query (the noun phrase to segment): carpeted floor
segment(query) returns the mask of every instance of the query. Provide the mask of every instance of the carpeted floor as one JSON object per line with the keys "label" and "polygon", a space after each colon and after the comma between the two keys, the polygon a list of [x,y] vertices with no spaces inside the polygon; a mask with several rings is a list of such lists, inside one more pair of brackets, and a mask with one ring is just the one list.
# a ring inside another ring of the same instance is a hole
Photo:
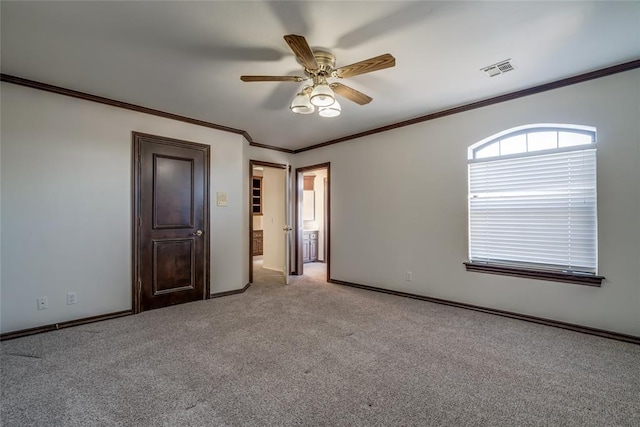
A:
{"label": "carpeted floor", "polygon": [[285,287],[280,276],[256,270],[256,283],[242,294],[166,308],[136,315],[3,342],[1,346],[2,426],[225,426],[246,425],[275,426],[529,426],[640,426],[640,346],[458,308],[325,283],[312,275],[296,277]]}

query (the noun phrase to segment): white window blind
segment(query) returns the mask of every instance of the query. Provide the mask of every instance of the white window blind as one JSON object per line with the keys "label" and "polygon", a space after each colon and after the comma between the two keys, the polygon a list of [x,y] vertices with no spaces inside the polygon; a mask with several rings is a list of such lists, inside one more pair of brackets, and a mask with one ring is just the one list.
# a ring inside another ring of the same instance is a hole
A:
{"label": "white window blind", "polygon": [[485,262],[527,268],[538,268],[575,273],[597,273],[596,162],[596,150],[591,147],[570,151],[556,151],[550,154],[527,154],[514,158],[475,161],[469,164],[469,254],[471,262]]}

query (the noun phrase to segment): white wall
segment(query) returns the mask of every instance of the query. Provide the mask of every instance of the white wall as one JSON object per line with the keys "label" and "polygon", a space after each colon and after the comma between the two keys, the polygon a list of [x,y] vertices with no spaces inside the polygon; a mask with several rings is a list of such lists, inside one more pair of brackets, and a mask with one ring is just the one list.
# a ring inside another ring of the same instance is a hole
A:
{"label": "white wall", "polygon": [[[521,313],[640,336],[640,142],[640,69],[600,79],[378,134],[300,154],[295,157],[296,168],[331,161],[331,277],[335,279]],[[467,146],[504,129],[531,123],[567,123],[596,126],[598,133],[598,185],[599,271],[606,279],[600,288],[578,285],[466,272],[462,263],[467,260]],[[413,282],[405,281],[405,271],[413,271]]]}
{"label": "white wall", "polygon": [[[332,278],[539,316],[624,333],[640,335],[640,189],[640,70],[636,70],[296,155],[253,147],[236,135],[8,84],[2,82],[0,152],[1,193],[0,204],[0,288],[1,331],[6,332],[131,308],[131,130],[212,144],[212,198],[218,190],[228,192],[229,208],[218,208],[212,199],[212,293],[238,289],[248,282],[249,244],[249,159],[304,166],[332,162]],[[599,272],[607,278],[600,288],[465,272],[462,262],[467,259],[467,204],[466,146],[494,133],[520,124],[550,122],[592,125],[598,128]],[[49,296],[49,310],[36,311],[36,297]],[[78,305],[66,306],[65,295],[69,290],[78,292]],[[403,280],[408,269],[415,275],[412,283]]]}
{"label": "white wall", "polygon": [[280,271],[283,271],[285,252],[285,245],[283,228],[285,225],[285,193],[284,189],[285,181],[285,170],[277,168],[265,167],[263,173],[263,268]]}
{"label": "white wall", "polygon": [[[242,288],[248,281],[248,182],[243,138],[238,135],[9,84],[2,82],[1,117],[1,250],[2,258],[1,285],[1,331],[6,332],[129,309],[131,304],[132,239],[131,235],[132,131],[161,135],[211,145],[211,293]],[[216,207],[215,196],[218,191],[228,192],[228,207]],[[48,296],[49,310],[36,311],[36,299],[40,296]],[[78,304],[66,306],[66,292],[77,291]]]}

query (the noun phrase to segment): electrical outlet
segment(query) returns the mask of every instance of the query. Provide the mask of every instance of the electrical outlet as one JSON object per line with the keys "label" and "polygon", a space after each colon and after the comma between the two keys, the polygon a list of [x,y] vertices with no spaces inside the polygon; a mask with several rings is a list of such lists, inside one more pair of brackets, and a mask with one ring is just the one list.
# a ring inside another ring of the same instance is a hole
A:
{"label": "electrical outlet", "polygon": [[77,297],[76,292],[71,292],[67,293],[67,305],[77,304]]}
{"label": "electrical outlet", "polygon": [[412,273],[411,271],[407,271],[406,274],[406,281],[412,281]]}
{"label": "electrical outlet", "polygon": [[48,298],[46,297],[38,297],[37,300],[37,309],[40,310],[48,309]]}

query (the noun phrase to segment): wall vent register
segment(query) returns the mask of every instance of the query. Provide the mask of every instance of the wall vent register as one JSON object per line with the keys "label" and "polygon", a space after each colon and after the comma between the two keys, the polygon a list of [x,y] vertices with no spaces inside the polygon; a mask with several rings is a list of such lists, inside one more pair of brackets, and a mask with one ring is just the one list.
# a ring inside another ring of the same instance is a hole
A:
{"label": "wall vent register", "polygon": [[505,60],[487,67],[482,68],[481,71],[485,72],[489,77],[494,77],[507,72],[514,70],[514,67],[510,59]]}

